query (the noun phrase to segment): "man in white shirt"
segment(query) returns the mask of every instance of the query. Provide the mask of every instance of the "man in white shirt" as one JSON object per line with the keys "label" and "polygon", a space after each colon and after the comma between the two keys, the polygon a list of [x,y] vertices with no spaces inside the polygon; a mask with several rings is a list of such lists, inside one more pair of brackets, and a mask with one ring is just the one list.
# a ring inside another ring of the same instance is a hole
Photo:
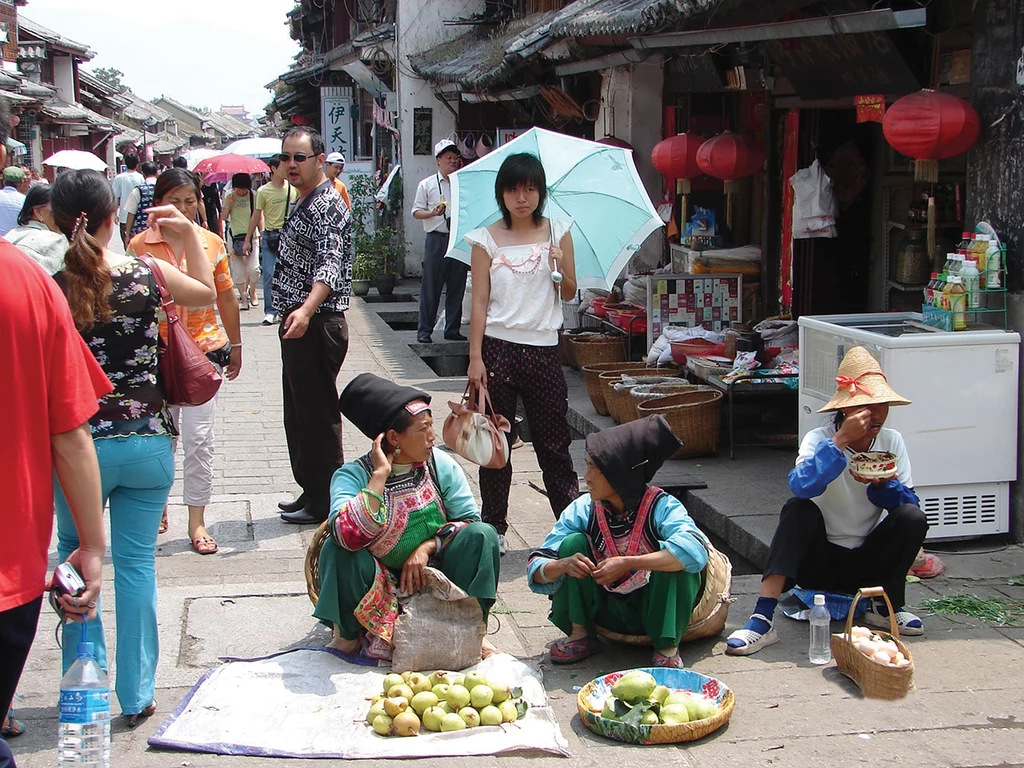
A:
{"label": "man in white shirt", "polygon": [[129,154],[124,157],[124,164],[127,170],[115,176],[112,182],[113,191],[118,202],[118,218],[120,226],[122,241],[126,235],[125,227],[128,215],[127,203],[130,193],[145,181],[143,175],[137,171],[139,160],[135,154]]}
{"label": "man in white shirt", "polygon": [[18,186],[22,183],[24,175],[21,169],[15,166],[11,166],[3,169],[4,188],[0,191],[0,235],[4,235],[19,225],[17,220],[24,203],[25,195],[19,191]]}
{"label": "man in white shirt", "polygon": [[448,139],[441,139],[434,148],[438,171],[419,182],[412,211],[413,217],[423,222],[426,238],[422,274],[417,341],[421,343],[432,343],[431,335],[436,319],[442,288],[446,290],[444,339],[462,341],[467,338],[461,334],[462,303],[469,267],[456,259],[445,258],[448,242],[451,211],[448,206],[451,195],[449,175],[460,167],[461,156],[455,143]]}

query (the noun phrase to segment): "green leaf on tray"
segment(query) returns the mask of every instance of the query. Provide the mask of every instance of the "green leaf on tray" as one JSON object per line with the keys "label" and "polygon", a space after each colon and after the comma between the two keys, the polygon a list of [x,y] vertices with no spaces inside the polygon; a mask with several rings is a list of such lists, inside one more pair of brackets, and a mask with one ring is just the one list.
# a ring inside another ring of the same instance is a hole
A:
{"label": "green leaf on tray", "polygon": [[[639,702],[634,705],[623,715],[619,716],[619,720],[624,723],[638,728],[641,724],[641,720],[645,712],[653,709],[652,702],[644,700]],[[616,712],[618,715],[618,704],[623,702],[616,702]],[[623,703],[623,706],[627,706]]]}
{"label": "green leaf on tray", "polygon": [[529,704],[525,701],[519,697],[516,702],[516,706],[518,714],[517,716],[517,720],[525,717],[529,708]]}

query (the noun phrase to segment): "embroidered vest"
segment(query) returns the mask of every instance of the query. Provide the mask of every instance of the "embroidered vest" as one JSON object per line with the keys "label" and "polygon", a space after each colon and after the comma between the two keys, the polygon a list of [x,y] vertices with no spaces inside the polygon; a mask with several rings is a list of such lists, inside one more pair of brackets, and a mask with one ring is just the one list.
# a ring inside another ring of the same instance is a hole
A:
{"label": "embroidered vest", "polygon": [[[658,551],[658,544],[649,540],[645,533],[646,524],[656,502],[665,491],[653,486],[648,488],[642,498],[632,525],[627,533],[618,537],[613,536],[608,520],[608,513],[601,502],[594,502],[593,507],[594,520],[600,533],[600,547],[595,544],[594,537],[591,537],[591,547],[598,565],[605,559],[620,556],[636,556]],[[650,578],[650,570],[631,571],[616,583],[603,585],[605,589],[616,594],[628,594],[648,585]]]}
{"label": "embroidered vest", "polygon": [[148,208],[152,206],[155,186],[154,184],[143,184],[138,187],[140,194],[140,199],[139,206],[136,212],[129,238],[132,237],[148,228]]}

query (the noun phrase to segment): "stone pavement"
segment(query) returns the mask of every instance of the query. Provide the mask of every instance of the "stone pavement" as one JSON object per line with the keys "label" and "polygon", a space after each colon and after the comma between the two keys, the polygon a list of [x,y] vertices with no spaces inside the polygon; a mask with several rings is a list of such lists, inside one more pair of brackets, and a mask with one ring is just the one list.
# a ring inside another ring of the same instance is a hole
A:
{"label": "stone pavement", "polygon": [[[547,601],[528,590],[524,572],[528,549],[539,544],[554,520],[545,498],[528,484],[541,478],[531,447],[515,450],[511,550],[503,561],[494,643],[542,668],[552,703],[573,754],[566,764],[642,766],[654,761],[670,765],[803,766],[831,765],[984,766],[1024,764],[1024,628],[994,628],[982,622],[927,617],[927,636],[909,641],[917,667],[917,691],[899,703],[868,701],[833,666],[814,667],[806,659],[807,626],[779,617],[780,643],[750,658],[724,656],[724,636],[683,646],[684,660],[695,670],[720,677],[736,691],[737,705],[730,726],[696,744],[641,749],[608,742],[589,733],[575,714],[575,689],[598,674],[648,663],[650,651],[615,646],[575,667],[553,668],[544,656],[545,645],[559,634],[546,621]],[[131,732],[114,724],[112,766],[254,766],[267,760],[157,751],[145,741],[205,671],[217,665],[220,656],[261,656],[282,649],[325,643],[329,634],[312,619],[302,569],[312,528],[288,526],[278,520],[276,502],[294,494],[282,429],[277,328],[261,328],[259,312],[243,314],[245,353],[242,377],[225,386],[219,402],[215,497],[207,516],[221,552],[204,558],[192,552],[187,539],[185,509],[180,504],[180,475],[171,496],[171,530],[160,538],[158,557],[161,656],[157,676],[158,715]],[[781,452],[743,454],[735,463],[715,456],[691,461],[709,487],[683,497],[701,523],[758,563],[785,491],[784,473],[792,459]],[[433,392],[437,427],[444,419],[447,398],[460,394],[464,380],[438,378],[381,319],[374,306],[355,299],[349,315],[351,342],[340,383],[366,370]],[[34,768],[54,765],[60,655],[54,641],[54,618],[46,608],[15,705],[29,732],[11,743],[20,766]],[[1007,587],[1007,578],[1024,573],[1024,550],[1017,546],[983,542],[947,558],[947,575],[910,589],[910,600],[961,590],[1024,599],[1024,587]],[[757,590],[757,575],[740,575],[734,581],[735,602],[726,634],[744,621]],[[350,459],[366,450],[369,442],[349,427],[345,440]],[[105,583],[107,639],[113,641],[112,571]],[[560,757],[503,757],[510,766]],[[445,764],[470,765],[469,759],[454,759]],[[274,764],[291,765],[306,761],[280,760]],[[574,409],[586,409],[577,396]]]}

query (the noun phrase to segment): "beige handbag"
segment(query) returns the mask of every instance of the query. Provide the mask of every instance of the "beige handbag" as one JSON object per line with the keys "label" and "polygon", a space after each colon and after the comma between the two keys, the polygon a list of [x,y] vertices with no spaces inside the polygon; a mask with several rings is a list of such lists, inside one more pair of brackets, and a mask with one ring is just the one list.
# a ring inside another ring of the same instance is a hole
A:
{"label": "beige handbag", "polygon": [[462,457],[482,467],[496,469],[504,467],[509,460],[509,448],[507,434],[511,428],[507,419],[493,411],[486,389],[479,389],[469,382],[460,402],[448,401],[452,412],[446,417],[442,432],[444,443]]}

